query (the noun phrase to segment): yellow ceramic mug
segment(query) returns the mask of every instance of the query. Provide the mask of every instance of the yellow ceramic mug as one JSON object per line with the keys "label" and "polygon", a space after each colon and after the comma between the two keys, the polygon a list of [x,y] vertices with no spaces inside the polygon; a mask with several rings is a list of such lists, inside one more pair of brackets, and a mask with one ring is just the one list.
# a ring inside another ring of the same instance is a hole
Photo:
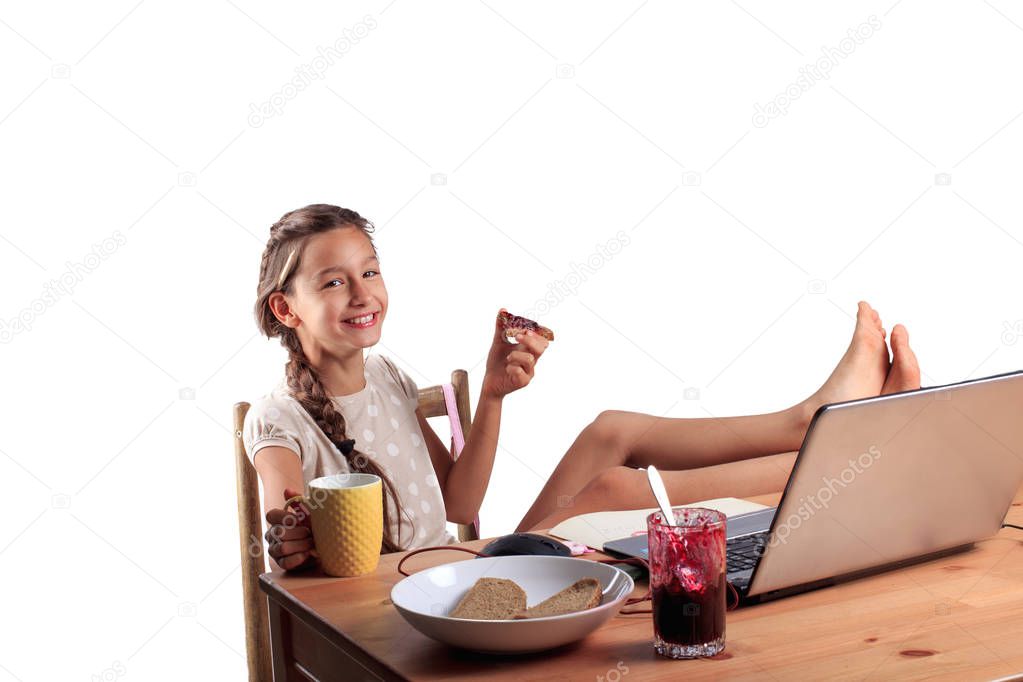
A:
{"label": "yellow ceramic mug", "polygon": [[286,508],[300,502],[310,510],[313,537],[322,568],[328,575],[343,577],[363,575],[376,570],[380,554],[383,531],[382,482],[377,475],[362,473],[348,473],[316,478],[307,485],[307,495],[293,497],[284,504]]}

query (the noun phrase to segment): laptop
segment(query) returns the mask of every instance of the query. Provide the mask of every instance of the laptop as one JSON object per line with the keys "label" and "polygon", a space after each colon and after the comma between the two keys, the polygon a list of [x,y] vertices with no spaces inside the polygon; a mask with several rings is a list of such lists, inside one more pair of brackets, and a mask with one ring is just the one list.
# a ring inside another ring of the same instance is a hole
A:
{"label": "laptop", "polygon": [[[960,551],[998,532],[1023,479],[1023,370],[959,383],[822,406],[813,417],[778,506],[727,519],[727,576],[745,604],[786,596]],[[648,558],[645,535],[607,542],[603,549],[610,554]]]}

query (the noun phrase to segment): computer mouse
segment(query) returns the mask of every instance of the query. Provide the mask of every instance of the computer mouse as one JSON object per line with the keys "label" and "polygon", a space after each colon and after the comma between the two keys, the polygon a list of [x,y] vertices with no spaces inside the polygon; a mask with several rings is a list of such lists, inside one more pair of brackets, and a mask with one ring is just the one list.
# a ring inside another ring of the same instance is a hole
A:
{"label": "computer mouse", "polygon": [[486,556],[541,555],[558,556],[571,556],[571,550],[564,544],[546,536],[530,533],[516,533],[497,538],[484,547],[480,552]]}

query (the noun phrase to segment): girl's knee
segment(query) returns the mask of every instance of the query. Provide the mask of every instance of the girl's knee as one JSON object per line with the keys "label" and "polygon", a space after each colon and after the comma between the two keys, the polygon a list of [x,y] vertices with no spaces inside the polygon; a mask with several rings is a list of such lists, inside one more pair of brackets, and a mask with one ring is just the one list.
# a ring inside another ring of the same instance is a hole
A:
{"label": "girl's knee", "polygon": [[610,501],[620,496],[629,489],[631,481],[635,478],[637,470],[622,466],[617,466],[602,470],[595,475],[583,489],[580,494],[598,501]]}
{"label": "girl's knee", "polygon": [[600,412],[595,419],[587,426],[585,430],[589,436],[601,444],[608,446],[615,446],[622,442],[622,435],[628,413],[614,410],[608,410]]}
{"label": "girl's knee", "polygon": [[599,470],[576,495],[559,497],[558,504],[559,510],[563,510],[569,516],[593,512],[641,508],[653,505],[644,503],[642,492],[646,488],[645,475],[638,470],[623,466],[616,466]]}
{"label": "girl's knee", "polygon": [[595,444],[613,454],[609,464],[635,467],[643,464],[633,460],[637,443],[650,428],[648,421],[651,417],[639,413],[616,410],[608,410],[600,413],[587,429]]}

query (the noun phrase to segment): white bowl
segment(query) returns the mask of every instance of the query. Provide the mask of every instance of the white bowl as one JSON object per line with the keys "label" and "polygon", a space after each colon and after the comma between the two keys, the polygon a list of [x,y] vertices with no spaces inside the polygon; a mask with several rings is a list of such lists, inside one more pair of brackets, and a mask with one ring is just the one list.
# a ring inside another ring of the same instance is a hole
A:
{"label": "white bowl", "polygon": [[[531,555],[491,557],[453,562],[420,571],[398,582],[391,591],[391,601],[406,620],[424,635],[446,644],[483,653],[525,653],[545,650],[582,639],[615,615],[633,591],[634,583],[629,575],[612,565],[565,557]],[[526,592],[528,605],[533,606],[581,579],[591,577],[599,581],[603,593],[600,605],[583,611],[556,616],[518,620],[487,620],[451,618],[447,616],[480,577],[493,577],[513,580]]]}

